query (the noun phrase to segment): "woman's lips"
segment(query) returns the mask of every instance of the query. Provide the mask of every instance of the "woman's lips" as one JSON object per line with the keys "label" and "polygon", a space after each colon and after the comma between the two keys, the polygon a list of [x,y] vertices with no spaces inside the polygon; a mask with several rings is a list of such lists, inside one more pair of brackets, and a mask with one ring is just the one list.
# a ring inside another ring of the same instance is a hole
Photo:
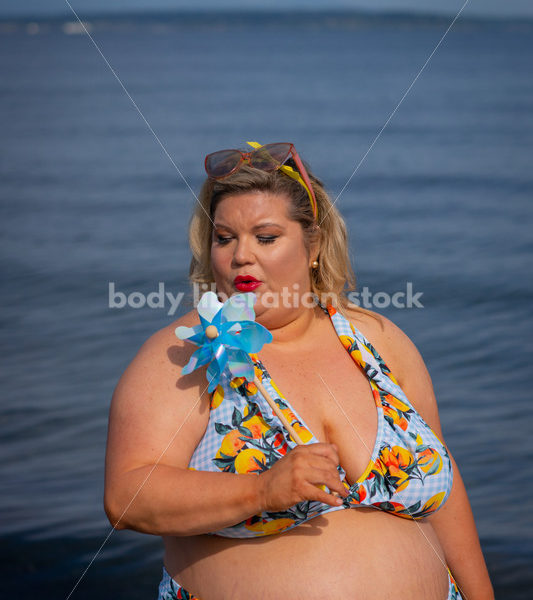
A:
{"label": "woman's lips", "polygon": [[258,280],[251,276],[237,276],[234,280],[234,285],[236,289],[242,292],[250,292],[256,289],[262,282]]}

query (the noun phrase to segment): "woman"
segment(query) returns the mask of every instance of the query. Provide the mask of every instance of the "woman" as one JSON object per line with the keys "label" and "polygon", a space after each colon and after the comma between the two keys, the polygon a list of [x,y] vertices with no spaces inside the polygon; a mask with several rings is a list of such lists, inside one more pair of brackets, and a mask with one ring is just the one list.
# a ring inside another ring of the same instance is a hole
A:
{"label": "woman", "polygon": [[252,357],[256,372],[301,439],[297,445],[253,384],[224,371],[214,393],[208,395],[204,368],[180,376],[196,347],[176,338],[176,326],[192,327],[200,322],[195,310],[158,332],[144,344],[119,381],[112,400],[106,463],[105,509],[112,525],[164,537],[165,559],[159,598],[196,598],[203,600],[264,598],[377,600],[398,598],[490,600],[493,594],[463,483],[443,440],[432,384],[422,358],[409,338],[385,317],[349,304],[342,291],[354,286],[344,224],[319,180],[307,172],[292,144],[254,145],[253,152],[222,151],[206,157],[207,175],[190,228],[192,282],[215,285],[221,301],[239,293],[254,291],[256,321],[269,330],[274,338]]}

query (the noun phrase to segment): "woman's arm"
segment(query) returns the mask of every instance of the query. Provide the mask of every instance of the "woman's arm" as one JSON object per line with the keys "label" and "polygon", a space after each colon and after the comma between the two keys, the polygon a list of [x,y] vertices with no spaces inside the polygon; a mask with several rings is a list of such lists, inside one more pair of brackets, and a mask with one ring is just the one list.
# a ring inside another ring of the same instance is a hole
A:
{"label": "woman's arm", "polygon": [[[479,541],[470,504],[458,467],[450,454],[454,472],[452,491],[445,505],[428,519],[435,529],[445,553],[447,563],[454,576],[465,600],[492,600],[494,595]],[[414,344],[401,330],[388,320],[380,316],[378,321],[371,319],[365,319],[369,339],[376,340],[376,346],[407,396],[413,405],[439,438],[444,443],[435,396],[431,379],[423,359]]]}
{"label": "woman's arm", "polygon": [[[428,518],[437,533],[445,554],[448,565],[453,574],[465,600],[490,600],[495,598],[482,552],[472,512],[465,488],[457,465],[450,452],[454,473],[452,490],[445,505],[433,515]],[[397,378],[398,382],[413,405],[443,443],[445,443],[441,427],[436,400],[431,379],[425,363],[413,342],[399,328],[389,327],[394,349],[390,359],[396,364],[388,365]]]}
{"label": "woman's arm", "polygon": [[[110,409],[106,459],[104,506],[111,524],[118,529],[126,528],[158,535],[193,535],[217,530],[236,523],[260,511],[258,488],[255,475],[237,475],[229,473],[211,473],[187,470],[188,463],[207,426],[210,398],[206,390],[207,384],[203,368],[183,378],[179,374],[195,348],[188,347],[174,336],[175,324],[154,334],[143,346],[122,376],[114,392]],[[188,325],[194,324],[187,321],[179,324]]]}

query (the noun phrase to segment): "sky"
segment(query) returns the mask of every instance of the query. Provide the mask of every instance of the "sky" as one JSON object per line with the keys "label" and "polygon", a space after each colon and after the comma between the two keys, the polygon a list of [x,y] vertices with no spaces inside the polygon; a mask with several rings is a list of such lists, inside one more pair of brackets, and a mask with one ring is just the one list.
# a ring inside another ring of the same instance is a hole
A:
{"label": "sky", "polygon": [[[290,0],[215,0],[68,0],[74,10],[80,15],[97,12],[126,12],[144,10],[165,10],[214,8],[221,9],[259,9],[263,8],[280,9],[327,9],[346,8],[366,10],[383,10],[433,13],[455,15],[466,0]],[[59,15],[73,15],[66,0],[1,0],[0,5],[0,17],[33,17]],[[463,15],[495,17],[533,17],[533,0],[469,0]]]}

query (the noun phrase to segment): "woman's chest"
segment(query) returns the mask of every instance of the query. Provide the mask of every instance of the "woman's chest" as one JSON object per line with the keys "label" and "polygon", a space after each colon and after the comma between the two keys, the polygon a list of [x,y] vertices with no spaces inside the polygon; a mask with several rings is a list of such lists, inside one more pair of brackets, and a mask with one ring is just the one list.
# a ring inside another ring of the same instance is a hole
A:
{"label": "woman's chest", "polygon": [[334,443],[337,447],[341,465],[346,472],[348,482],[352,483],[360,477],[366,468],[371,457],[377,436],[379,415],[370,382],[367,376],[342,347],[338,348],[325,347],[316,350],[310,355],[289,355],[267,356],[262,358],[275,386],[291,407],[295,414],[320,442]]}

